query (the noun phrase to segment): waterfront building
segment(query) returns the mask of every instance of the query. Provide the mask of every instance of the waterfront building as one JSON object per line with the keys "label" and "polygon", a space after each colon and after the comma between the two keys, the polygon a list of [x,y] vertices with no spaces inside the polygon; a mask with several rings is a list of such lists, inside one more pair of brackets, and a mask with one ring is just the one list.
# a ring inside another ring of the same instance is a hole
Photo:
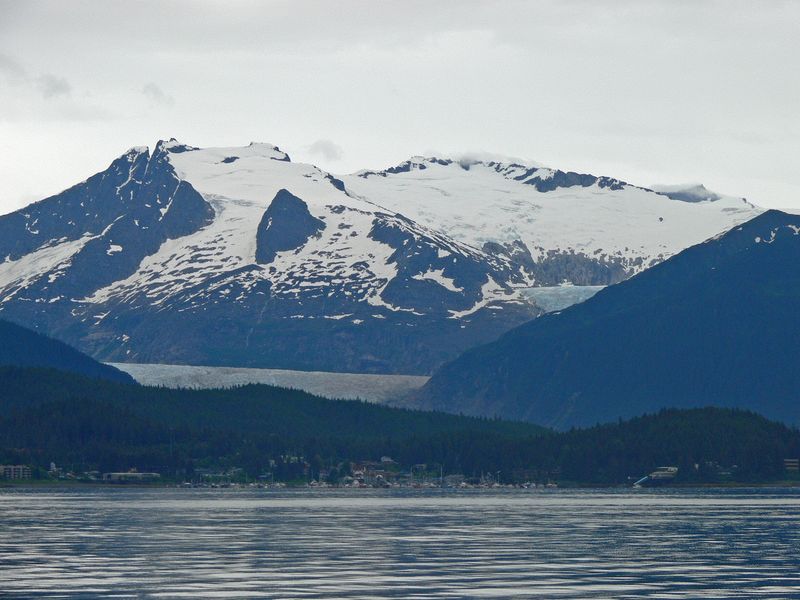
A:
{"label": "waterfront building", "polygon": [[26,465],[0,465],[0,478],[9,479],[31,479],[31,468]]}

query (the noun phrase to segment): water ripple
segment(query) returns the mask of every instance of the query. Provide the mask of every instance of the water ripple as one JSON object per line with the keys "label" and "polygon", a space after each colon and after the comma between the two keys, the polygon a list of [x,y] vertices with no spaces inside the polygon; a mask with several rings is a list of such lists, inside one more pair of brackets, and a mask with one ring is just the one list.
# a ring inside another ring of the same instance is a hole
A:
{"label": "water ripple", "polygon": [[0,595],[9,598],[411,598],[800,598],[800,493],[792,490],[584,491],[447,492],[443,491],[308,491],[296,492],[106,488],[64,490],[0,489]]}

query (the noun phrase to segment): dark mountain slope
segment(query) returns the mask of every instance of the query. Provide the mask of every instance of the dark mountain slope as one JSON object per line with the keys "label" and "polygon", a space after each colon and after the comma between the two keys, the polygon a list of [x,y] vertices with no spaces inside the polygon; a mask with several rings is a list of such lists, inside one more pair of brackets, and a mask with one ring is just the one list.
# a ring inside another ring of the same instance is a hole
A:
{"label": "dark mountain slope", "polygon": [[122,383],[134,383],[130,376],[114,368],[101,363],[65,344],[4,320],[0,320],[0,365],[7,365],[23,367],[47,367],[95,378],[99,378]]}
{"label": "dark mountain slope", "polygon": [[800,217],[771,210],[721,236],[691,248],[625,282],[612,286],[584,303],[517,327],[495,342],[473,349],[440,369],[421,392],[420,406],[473,414],[519,418],[559,428],[603,422],[668,407],[721,406],[746,408],[792,423],[800,423],[800,237]]}

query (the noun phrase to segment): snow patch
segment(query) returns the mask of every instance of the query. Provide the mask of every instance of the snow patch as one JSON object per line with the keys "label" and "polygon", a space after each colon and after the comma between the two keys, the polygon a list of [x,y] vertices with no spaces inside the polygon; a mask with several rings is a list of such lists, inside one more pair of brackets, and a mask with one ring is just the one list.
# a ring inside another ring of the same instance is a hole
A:
{"label": "snow patch", "polygon": [[425,273],[414,275],[412,278],[416,280],[425,280],[432,281],[452,292],[464,292],[463,288],[456,286],[454,280],[445,276],[444,273],[444,269],[439,269],[435,270],[429,270]]}
{"label": "snow patch", "polygon": [[482,286],[481,291],[481,299],[474,304],[471,308],[461,311],[456,311],[450,310],[450,319],[459,319],[474,314],[486,306],[492,301],[505,294],[505,289],[490,277],[486,281]]}

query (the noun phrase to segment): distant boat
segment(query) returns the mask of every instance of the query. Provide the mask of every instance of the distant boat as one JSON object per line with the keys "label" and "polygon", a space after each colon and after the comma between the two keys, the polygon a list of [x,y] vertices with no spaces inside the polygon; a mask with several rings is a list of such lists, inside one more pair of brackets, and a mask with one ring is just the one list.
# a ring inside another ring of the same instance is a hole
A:
{"label": "distant boat", "polygon": [[663,485],[671,482],[676,476],[678,472],[678,467],[670,466],[656,468],[656,470],[643,477],[634,483],[632,487],[653,487]]}

